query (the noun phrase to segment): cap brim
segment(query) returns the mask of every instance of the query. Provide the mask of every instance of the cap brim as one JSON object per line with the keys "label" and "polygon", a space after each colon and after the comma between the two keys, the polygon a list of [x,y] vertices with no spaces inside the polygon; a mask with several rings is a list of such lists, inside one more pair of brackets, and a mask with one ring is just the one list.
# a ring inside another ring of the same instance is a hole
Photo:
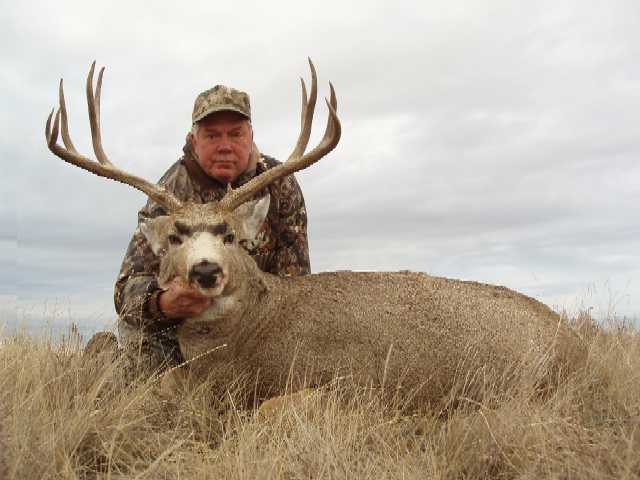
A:
{"label": "cap brim", "polygon": [[252,118],[243,111],[233,106],[220,106],[206,110],[192,120],[194,124],[198,122],[211,114],[225,111],[229,111],[241,114],[241,115],[250,120]]}

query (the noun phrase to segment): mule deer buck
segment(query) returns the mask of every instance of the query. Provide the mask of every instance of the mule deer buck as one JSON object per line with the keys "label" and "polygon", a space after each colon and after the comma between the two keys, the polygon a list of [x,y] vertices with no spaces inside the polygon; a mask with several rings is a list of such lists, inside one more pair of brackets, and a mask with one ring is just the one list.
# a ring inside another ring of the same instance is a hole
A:
{"label": "mule deer buck", "polygon": [[[469,383],[480,383],[488,371],[504,372],[517,369],[517,365],[535,366],[537,380],[544,383],[554,368],[580,348],[578,338],[557,314],[538,301],[504,287],[408,272],[327,272],[286,279],[262,272],[240,243],[252,239],[267,215],[269,196],[259,196],[271,182],[305,168],[327,155],[339,142],[341,131],[334,88],[327,103],[329,112],[324,136],[317,146],[306,153],[317,94],[317,78],[311,61],[312,83],[309,96],[302,81],[302,117],[299,138],[288,160],[227,194],[221,201],[205,204],[183,203],[166,189],[114,167],[103,150],[100,129],[100,92],[104,68],[100,71],[95,94],[93,89],[94,61],[87,79],[87,96],[93,145],[97,162],[79,154],[69,136],[63,88],[60,82],[58,111],[49,115],[46,126],[47,147],[61,159],[95,174],[130,185],[164,206],[169,215],[156,218],[141,227],[161,261],[159,280],[161,285],[179,275],[214,300],[211,307],[199,316],[182,321],[177,330],[180,348],[195,375],[206,375],[223,387],[235,381],[240,374],[249,375],[251,387],[261,399],[284,393],[285,384],[292,392],[307,385],[321,385],[339,376],[348,378],[350,382],[411,394],[416,401],[438,401],[464,376]],[[57,144],[60,130],[65,147]]]}

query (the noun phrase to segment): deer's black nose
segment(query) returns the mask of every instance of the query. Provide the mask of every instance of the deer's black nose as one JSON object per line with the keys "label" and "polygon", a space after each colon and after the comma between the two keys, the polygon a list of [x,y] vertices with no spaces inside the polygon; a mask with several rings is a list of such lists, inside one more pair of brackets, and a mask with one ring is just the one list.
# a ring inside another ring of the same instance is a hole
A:
{"label": "deer's black nose", "polygon": [[189,273],[189,280],[196,283],[203,288],[209,288],[215,285],[217,278],[224,272],[218,263],[203,260],[192,267]]}

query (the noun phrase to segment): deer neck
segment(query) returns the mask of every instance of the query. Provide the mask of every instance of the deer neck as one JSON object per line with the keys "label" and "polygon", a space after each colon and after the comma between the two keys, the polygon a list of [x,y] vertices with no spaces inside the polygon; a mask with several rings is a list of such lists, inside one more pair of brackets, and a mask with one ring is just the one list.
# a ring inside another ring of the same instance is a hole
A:
{"label": "deer neck", "polygon": [[231,296],[234,298],[234,303],[238,305],[238,309],[235,313],[238,317],[239,322],[241,327],[252,328],[253,324],[259,322],[263,321],[264,312],[270,309],[271,305],[275,302],[281,289],[282,279],[272,274],[261,271],[254,260],[249,257],[249,261],[243,262],[242,280],[238,286],[232,290]]}
{"label": "deer neck", "polygon": [[233,333],[229,337],[229,353],[236,359],[247,359],[258,348],[262,338],[272,327],[274,315],[283,292],[283,284],[287,281],[273,274],[262,272],[253,259],[244,263],[244,279],[238,287],[232,293],[233,303],[238,308],[233,312],[232,329]]}

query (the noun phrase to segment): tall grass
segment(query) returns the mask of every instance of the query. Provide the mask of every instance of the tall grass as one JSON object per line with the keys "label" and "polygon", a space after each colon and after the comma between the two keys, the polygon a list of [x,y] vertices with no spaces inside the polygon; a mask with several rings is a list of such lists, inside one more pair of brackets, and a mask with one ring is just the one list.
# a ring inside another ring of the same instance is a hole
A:
{"label": "tall grass", "polygon": [[623,324],[605,330],[583,316],[573,323],[588,346],[588,357],[570,376],[543,394],[523,376],[522,383],[506,389],[499,380],[489,381],[480,401],[465,396],[463,389],[456,390],[440,404],[409,411],[371,391],[348,392],[336,385],[319,390],[268,415],[240,407],[242,400],[234,388],[219,396],[212,395],[206,384],[191,386],[176,396],[164,393],[155,379],[139,378],[129,385],[122,382],[121,366],[106,354],[88,358],[82,355],[82,342],[73,336],[60,343],[19,335],[3,338],[0,354],[0,477],[22,479],[77,478],[302,478],[432,478],[436,479],[527,478],[607,479],[640,478],[640,338],[636,330]]}

